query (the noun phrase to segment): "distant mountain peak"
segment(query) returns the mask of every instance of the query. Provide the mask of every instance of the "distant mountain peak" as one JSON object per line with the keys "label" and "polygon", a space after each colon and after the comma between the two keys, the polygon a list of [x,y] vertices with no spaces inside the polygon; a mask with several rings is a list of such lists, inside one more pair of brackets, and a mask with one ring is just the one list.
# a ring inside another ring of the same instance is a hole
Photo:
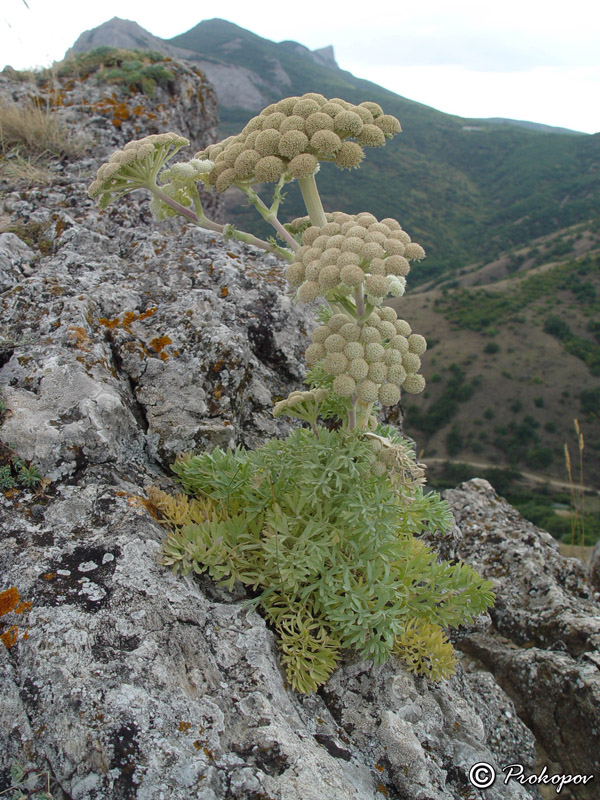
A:
{"label": "distant mountain peak", "polygon": [[148,49],[155,50],[164,54],[172,54],[172,49],[166,44],[164,40],[154,36],[134,21],[123,19],[116,16],[95,28],[83,32],[67,52],[66,56],[87,51],[103,46],[107,46],[128,49]]}
{"label": "distant mountain peak", "polygon": [[335,58],[334,49],[332,45],[330,45],[317,49],[313,51],[314,54],[320,56],[325,63],[329,65],[334,67],[339,68]]}
{"label": "distant mountain peak", "polygon": [[311,51],[309,48],[297,42],[288,40],[278,43],[282,46],[302,56],[307,57],[319,64],[318,65],[340,69],[335,59],[333,46],[331,45]]}

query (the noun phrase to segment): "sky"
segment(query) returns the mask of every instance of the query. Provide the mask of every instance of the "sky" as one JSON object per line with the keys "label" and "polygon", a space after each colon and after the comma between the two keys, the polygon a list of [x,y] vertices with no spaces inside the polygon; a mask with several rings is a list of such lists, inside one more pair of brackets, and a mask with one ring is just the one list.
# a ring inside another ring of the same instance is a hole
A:
{"label": "sky", "polygon": [[490,3],[485,0],[419,0],[413,3],[383,0],[373,3],[348,0],[342,3],[313,0],[251,3],[246,0],[222,0],[212,6],[192,0],[178,0],[170,18],[167,3],[150,3],[146,0],[103,0],[99,4],[77,0],[2,0],[0,11],[0,71],[7,63],[17,69],[47,66],[60,59],[83,31],[91,29],[116,16],[134,21],[157,37],[169,38],[190,29],[204,19],[220,17],[273,41],[295,40],[312,49],[333,45],[338,66],[410,99],[459,116],[471,118],[501,117],[525,120],[592,133],[600,132],[600,4],[587,0],[506,0]]}

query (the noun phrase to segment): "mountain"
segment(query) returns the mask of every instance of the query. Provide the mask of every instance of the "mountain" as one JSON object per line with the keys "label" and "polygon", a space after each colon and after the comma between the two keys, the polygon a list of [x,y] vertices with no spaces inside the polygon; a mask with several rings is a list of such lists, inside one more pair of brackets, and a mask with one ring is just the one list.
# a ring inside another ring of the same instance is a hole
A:
{"label": "mountain", "polygon": [[487,118],[481,121],[492,124],[512,125],[540,132],[551,133],[559,133],[580,135],[581,132],[570,129],[522,120],[518,120],[503,118]]}
{"label": "mountain", "polygon": [[165,44],[163,40],[151,34],[135,22],[115,17],[95,28],[82,33],[73,45],[66,53],[65,58],[104,46],[121,48],[129,50],[140,49],[150,49],[164,54],[175,55],[174,49]]}
{"label": "mountain", "polygon": [[[355,102],[371,99],[402,121],[403,133],[383,148],[370,150],[358,176],[324,165],[317,179],[326,210],[371,211],[378,216],[396,216],[414,239],[424,245],[429,257],[409,275],[409,293],[402,301],[403,314],[430,340],[426,394],[408,401],[406,428],[419,443],[426,461],[463,461],[517,469],[560,480],[565,478],[563,443],[568,442],[574,455],[573,419],[579,418],[586,438],[586,470],[589,483],[600,480],[600,332],[598,328],[600,285],[600,134],[588,135],[527,122],[501,119],[467,119],[439,112],[339,69],[330,48],[314,52],[296,42],[271,42],[222,19],[205,20],[187,32],[168,40],[157,39],[133,23],[115,19],[81,36],[72,49],[76,52],[109,42],[148,47],[171,56],[190,58],[212,81],[219,94],[222,136],[238,132],[252,114],[281,97],[313,90]],[[257,230],[255,210],[241,207],[234,192],[228,192],[228,216],[241,228]],[[304,213],[295,184],[291,184],[283,208],[283,220]]]}
{"label": "mountain", "polygon": [[[337,67],[331,48],[313,51],[293,41],[274,43],[223,19],[204,20],[185,33],[167,40],[159,39],[133,23],[116,18],[81,36],[72,48],[73,53],[103,44],[149,48],[194,61],[216,88],[220,103],[221,131],[224,136],[238,132],[252,114],[279,98],[312,90],[358,102],[371,98],[401,120],[404,133],[381,150],[371,150],[361,172],[358,192],[355,177],[325,164],[318,179],[325,209],[341,208],[353,213],[368,207],[376,216],[393,214],[429,254],[420,271],[420,281],[435,277],[482,259],[492,260],[509,247],[525,245],[533,239],[598,217],[600,205],[600,134],[589,136],[519,121],[463,119],[407,99]],[[288,194],[286,209],[290,216],[303,213],[299,193],[292,185]],[[251,208],[235,214],[238,226],[254,224]]]}

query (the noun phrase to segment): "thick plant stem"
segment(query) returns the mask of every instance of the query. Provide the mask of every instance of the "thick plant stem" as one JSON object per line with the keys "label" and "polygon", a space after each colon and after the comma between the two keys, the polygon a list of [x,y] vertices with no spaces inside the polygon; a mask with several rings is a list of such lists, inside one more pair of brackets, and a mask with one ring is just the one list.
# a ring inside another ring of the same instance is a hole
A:
{"label": "thick plant stem", "polygon": [[352,406],[348,414],[348,429],[353,430],[356,426],[357,422],[356,413],[356,405],[357,399],[355,393],[352,397]]}
{"label": "thick plant stem", "polygon": [[357,425],[362,429],[366,429],[367,427],[369,415],[371,414],[373,403],[365,403],[362,401],[358,401],[358,408]]}
{"label": "thick plant stem", "polygon": [[354,294],[357,316],[359,319],[365,312],[364,293],[362,284],[356,287]]}
{"label": "thick plant stem", "polygon": [[[189,208],[182,205],[170,197],[157,186],[150,187],[150,191],[166,204],[172,208],[179,214],[192,222],[202,228],[216,232],[224,235],[226,227],[209,219],[200,209],[201,213],[197,214]],[[290,252],[278,247],[245,232],[232,229],[229,234],[231,238],[250,244],[272,253],[289,261],[293,260],[293,256]]]}
{"label": "thick plant stem", "polygon": [[279,220],[276,211],[280,201],[276,201],[273,206],[269,209],[254,190],[250,187],[240,187],[247,197],[249,201],[256,209],[267,223],[274,227],[279,235],[294,251],[298,249],[298,244],[291,234],[287,231]]}
{"label": "thick plant stem", "polygon": [[312,175],[306,178],[298,179],[298,182],[306,208],[310,218],[312,225],[319,227],[324,226],[327,222],[316,183],[315,176]]}

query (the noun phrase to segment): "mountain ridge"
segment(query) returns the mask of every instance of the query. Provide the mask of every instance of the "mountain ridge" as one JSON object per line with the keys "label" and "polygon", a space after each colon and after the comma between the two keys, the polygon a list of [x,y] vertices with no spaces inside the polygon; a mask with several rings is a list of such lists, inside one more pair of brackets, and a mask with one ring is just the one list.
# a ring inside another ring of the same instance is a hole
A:
{"label": "mountain ridge", "polygon": [[[600,313],[594,298],[600,296],[598,279],[600,229],[598,172],[600,135],[555,134],[494,123],[471,130],[468,122],[398,96],[335,67],[324,68],[287,43],[282,50],[251,33],[217,20],[222,36],[201,54],[196,50],[196,64],[213,63],[240,86],[241,78],[265,105],[261,92],[289,95],[312,88],[356,101],[373,98],[402,120],[406,132],[381,150],[370,150],[358,176],[324,165],[317,179],[326,210],[342,209],[354,213],[368,209],[380,216],[396,216],[412,236],[429,250],[427,260],[413,269],[402,311],[430,341],[428,389],[407,406],[406,429],[424,449],[424,458],[477,461],[484,447],[502,469],[541,468],[549,477],[564,478],[562,445],[571,435],[572,419],[579,416],[588,442],[586,470],[593,479],[600,475],[600,459],[594,440],[600,443],[600,394],[599,375],[600,330],[594,320]],[[229,206],[226,217],[243,229],[256,231],[253,209]],[[223,110],[231,132],[237,131],[253,112],[231,105]],[[282,220],[305,213],[292,183],[281,214]],[[501,406],[503,419],[490,421],[482,412]],[[267,71],[258,86],[257,62]],[[278,70],[286,86],[273,86]],[[199,42],[189,38],[183,43],[200,47]],[[237,203],[232,190],[223,197]],[[246,39],[255,49],[244,52]],[[206,34],[206,25],[195,28]]]}

